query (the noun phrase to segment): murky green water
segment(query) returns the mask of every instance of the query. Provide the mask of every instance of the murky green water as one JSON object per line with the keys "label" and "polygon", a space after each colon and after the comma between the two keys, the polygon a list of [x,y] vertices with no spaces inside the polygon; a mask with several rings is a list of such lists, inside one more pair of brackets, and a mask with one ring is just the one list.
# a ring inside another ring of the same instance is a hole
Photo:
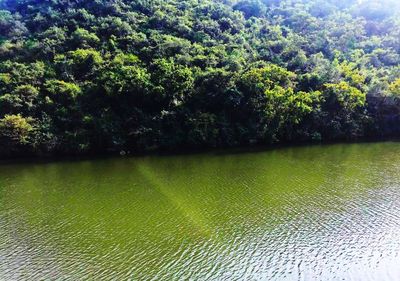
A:
{"label": "murky green water", "polygon": [[339,145],[287,148],[263,152],[228,154],[209,153],[201,155],[125,158],[74,162],[0,165],[0,280],[363,280],[400,280],[400,143],[384,143]]}

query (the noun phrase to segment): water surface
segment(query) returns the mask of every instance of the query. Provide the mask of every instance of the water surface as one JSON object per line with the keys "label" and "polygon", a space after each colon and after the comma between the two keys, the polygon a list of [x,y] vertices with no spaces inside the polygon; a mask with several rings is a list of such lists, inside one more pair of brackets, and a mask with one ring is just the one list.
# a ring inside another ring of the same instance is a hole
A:
{"label": "water surface", "polygon": [[219,153],[179,156],[159,156],[32,164],[9,164],[0,166],[0,280],[363,280],[400,280],[400,143],[382,143],[317,146],[278,149],[263,152]]}

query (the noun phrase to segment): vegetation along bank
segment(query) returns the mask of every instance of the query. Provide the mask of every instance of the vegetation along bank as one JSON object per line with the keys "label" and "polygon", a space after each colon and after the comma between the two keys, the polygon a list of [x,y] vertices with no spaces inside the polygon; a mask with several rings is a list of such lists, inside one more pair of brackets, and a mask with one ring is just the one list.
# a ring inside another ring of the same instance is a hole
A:
{"label": "vegetation along bank", "polygon": [[82,154],[127,150],[137,152],[153,150],[175,150],[183,148],[225,147],[286,142],[348,140],[370,137],[400,136],[400,8],[397,1],[309,0],[212,0],[50,0],[2,0],[0,6],[0,156]]}

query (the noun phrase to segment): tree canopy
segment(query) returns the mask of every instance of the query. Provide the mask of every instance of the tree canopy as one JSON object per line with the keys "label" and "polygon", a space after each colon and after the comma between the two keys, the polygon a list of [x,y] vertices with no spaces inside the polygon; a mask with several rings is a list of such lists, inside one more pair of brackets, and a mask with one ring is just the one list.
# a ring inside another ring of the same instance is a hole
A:
{"label": "tree canopy", "polygon": [[102,0],[98,1],[76,0],[0,0],[0,147],[0,156],[22,154],[76,154],[125,150],[140,151],[186,148],[219,147],[296,141],[335,140],[399,134],[400,118],[394,107],[400,98],[400,4],[394,0],[337,1],[333,0],[160,0],[151,1],[131,0]]}

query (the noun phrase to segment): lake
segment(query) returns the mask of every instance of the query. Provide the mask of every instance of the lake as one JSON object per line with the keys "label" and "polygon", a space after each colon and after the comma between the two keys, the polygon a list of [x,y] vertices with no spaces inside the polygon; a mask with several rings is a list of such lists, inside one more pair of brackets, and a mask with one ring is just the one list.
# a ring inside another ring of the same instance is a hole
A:
{"label": "lake", "polygon": [[282,148],[256,152],[236,151],[173,156],[154,156],[40,163],[23,163],[4,164],[0,166],[0,280],[363,280],[400,280],[400,143],[384,142],[380,143],[346,144]]}

